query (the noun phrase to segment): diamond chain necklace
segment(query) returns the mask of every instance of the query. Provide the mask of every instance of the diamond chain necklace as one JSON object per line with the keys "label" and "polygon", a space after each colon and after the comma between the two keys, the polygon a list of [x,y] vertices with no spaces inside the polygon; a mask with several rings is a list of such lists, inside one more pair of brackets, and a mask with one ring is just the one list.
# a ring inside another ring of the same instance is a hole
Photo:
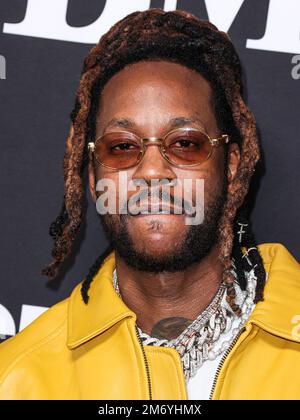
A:
{"label": "diamond chain necklace", "polygon": [[[175,339],[170,340],[153,337],[142,331],[138,324],[137,326],[140,337],[144,345],[149,345],[175,348],[180,355],[186,381],[193,377],[206,360],[213,360],[227,350],[230,346],[230,344],[241,328],[243,323],[247,320],[254,307],[254,300],[256,284],[256,277],[253,269],[245,273],[247,280],[247,286],[245,291],[242,291],[239,286],[237,280],[235,280],[234,285],[236,292],[236,303],[240,305],[242,311],[237,328],[231,329],[233,320],[238,318],[232,310],[226,300],[227,292],[226,284],[222,283],[214,298],[204,311]],[[113,273],[113,286],[118,295],[122,299],[118,283],[116,268]],[[220,343],[221,337],[231,330],[231,338]],[[238,279],[232,261],[232,272],[235,278]]]}

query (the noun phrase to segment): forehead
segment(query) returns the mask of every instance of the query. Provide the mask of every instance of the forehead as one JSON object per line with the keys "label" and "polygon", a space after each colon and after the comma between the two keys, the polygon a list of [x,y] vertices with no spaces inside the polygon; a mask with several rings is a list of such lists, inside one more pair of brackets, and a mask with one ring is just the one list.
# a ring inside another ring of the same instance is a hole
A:
{"label": "forehead", "polygon": [[97,119],[97,125],[98,131],[104,128],[108,121],[114,118],[126,118],[135,120],[137,125],[146,126],[154,122],[157,126],[165,124],[167,120],[176,116],[184,116],[188,118],[196,115],[211,129],[216,125],[212,102],[212,90],[208,81],[196,71],[178,63],[160,60],[150,60],[129,64],[113,76],[106,84],[101,94]]}

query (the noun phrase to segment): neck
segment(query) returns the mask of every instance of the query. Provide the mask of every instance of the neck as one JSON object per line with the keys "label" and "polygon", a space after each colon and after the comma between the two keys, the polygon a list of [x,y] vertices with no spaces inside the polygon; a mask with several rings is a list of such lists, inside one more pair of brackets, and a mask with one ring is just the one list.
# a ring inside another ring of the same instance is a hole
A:
{"label": "neck", "polygon": [[219,289],[222,278],[222,265],[218,258],[220,248],[216,245],[207,256],[198,263],[192,265],[183,271],[173,273],[169,272],[153,273],[141,272],[127,265],[123,259],[116,253],[116,267],[120,292],[125,304],[136,313],[138,326],[145,332],[152,336],[169,339],[176,338],[209,304]]}

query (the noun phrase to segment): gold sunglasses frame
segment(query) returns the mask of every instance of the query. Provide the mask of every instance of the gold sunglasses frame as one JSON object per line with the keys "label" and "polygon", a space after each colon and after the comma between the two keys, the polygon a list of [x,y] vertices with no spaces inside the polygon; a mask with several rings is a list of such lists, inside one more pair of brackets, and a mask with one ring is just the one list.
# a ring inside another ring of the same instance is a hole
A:
{"label": "gold sunglasses frame", "polygon": [[[148,145],[160,145],[160,152],[163,158],[169,163],[177,167],[194,167],[200,165],[204,162],[208,160],[212,154],[214,147],[219,147],[220,145],[229,143],[230,139],[229,134],[224,134],[220,137],[216,138],[212,138],[204,131],[197,128],[187,127],[181,127],[172,130],[167,133],[164,137],[147,137],[143,138],[134,133],[124,130],[120,130],[115,133],[128,133],[134,136],[141,144],[141,148],[142,152],[141,157],[136,163],[127,167],[121,169],[119,168],[115,168],[105,164],[97,159],[97,157],[94,153],[97,142],[102,140],[101,139],[109,133],[106,133],[100,136],[93,142],[88,142],[88,150],[90,159],[94,156],[98,164],[107,168],[115,170],[123,170],[128,169],[137,165],[141,163],[146,151],[146,147],[145,142],[149,142]],[[211,149],[207,157],[202,161],[198,163],[194,164],[177,164],[171,161],[165,154],[164,144],[165,140],[169,135],[176,131],[193,131],[200,132],[206,136],[208,141],[211,145]]]}

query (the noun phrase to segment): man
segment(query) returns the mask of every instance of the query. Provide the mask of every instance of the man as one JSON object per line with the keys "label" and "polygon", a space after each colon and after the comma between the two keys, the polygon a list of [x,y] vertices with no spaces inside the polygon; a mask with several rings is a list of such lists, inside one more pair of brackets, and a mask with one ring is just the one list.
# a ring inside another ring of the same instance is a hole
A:
{"label": "man", "polygon": [[[109,203],[115,197],[117,210],[99,216],[111,245],[97,260],[82,283],[77,286],[70,297],[52,307],[25,329],[0,347],[0,398],[19,399],[291,399],[300,397],[300,339],[297,329],[300,289],[300,266],[283,245],[274,243],[256,245],[247,216],[246,197],[253,172],[260,156],[255,120],[242,97],[241,66],[236,52],[227,35],[208,23],[184,11],[164,12],[160,8],[130,14],[112,27],[86,57],[74,108],[64,161],[65,196],[61,212],[49,230],[54,239],[53,260],[42,272],[54,278],[61,263],[68,255],[82,219],[82,173],[88,163],[90,192],[99,212],[106,204],[100,199],[105,193]],[[202,207],[204,218],[197,224],[193,218]],[[147,213],[150,198],[156,205],[156,211]],[[106,180],[109,191],[101,189],[101,180]],[[191,194],[180,195],[178,185]],[[133,199],[137,192],[140,199],[139,207]],[[135,193],[129,183],[141,186]],[[126,184],[119,181],[126,174]],[[164,180],[159,185],[151,181]]]}

